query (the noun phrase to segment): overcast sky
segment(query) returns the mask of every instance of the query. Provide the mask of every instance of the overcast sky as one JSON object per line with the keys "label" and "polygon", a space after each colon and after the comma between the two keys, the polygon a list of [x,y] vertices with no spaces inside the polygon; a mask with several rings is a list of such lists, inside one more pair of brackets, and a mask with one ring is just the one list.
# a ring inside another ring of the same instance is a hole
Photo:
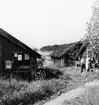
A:
{"label": "overcast sky", "polygon": [[90,19],[92,12],[92,10],[93,0],[0,0],[0,28],[2,28],[12,35],[14,36],[26,44],[31,47],[35,47],[39,48],[45,45],[61,44],[68,43],[80,40],[84,35],[85,34],[86,24]]}

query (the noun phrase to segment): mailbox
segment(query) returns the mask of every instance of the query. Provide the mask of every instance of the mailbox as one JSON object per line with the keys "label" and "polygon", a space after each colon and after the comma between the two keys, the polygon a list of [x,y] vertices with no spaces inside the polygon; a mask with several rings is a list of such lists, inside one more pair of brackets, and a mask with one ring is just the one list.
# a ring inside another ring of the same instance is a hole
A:
{"label": "mailbox", "polygon": [[12,61],[8,60],[6,60],[5,63],[5,69],[12,69]]}

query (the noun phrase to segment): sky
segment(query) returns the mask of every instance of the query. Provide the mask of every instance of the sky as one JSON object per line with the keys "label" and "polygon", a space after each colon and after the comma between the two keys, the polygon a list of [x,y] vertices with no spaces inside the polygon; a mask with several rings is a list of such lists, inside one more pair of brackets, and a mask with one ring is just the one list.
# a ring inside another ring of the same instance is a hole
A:
{"label": "sky", "polygon": [[27,45],[32,48],[34,47],[39,48],[46,45],[63,44],[69,43],[73,42],[78,41],[84,36],[86,27],[86,22],[88,22],[89,21],[92,14],[92,10],[93,0],[0,0],[0,27]]}

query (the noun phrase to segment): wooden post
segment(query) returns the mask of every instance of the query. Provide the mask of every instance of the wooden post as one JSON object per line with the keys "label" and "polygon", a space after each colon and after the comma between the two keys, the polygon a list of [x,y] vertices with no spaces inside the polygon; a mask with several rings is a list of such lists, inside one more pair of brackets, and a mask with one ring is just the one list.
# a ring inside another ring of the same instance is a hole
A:
{"label": "wooden post", "polygon": [[[94,62],[94,56],[95,58],[94,54],[94,50],[92,48],[92,59]],[[92,62],[92,64],[93,64],[93,63]]]}
{"label": "wooden post", "polygon": [[88,55],[89,49],[87,49],[87,57],[88,59]]}

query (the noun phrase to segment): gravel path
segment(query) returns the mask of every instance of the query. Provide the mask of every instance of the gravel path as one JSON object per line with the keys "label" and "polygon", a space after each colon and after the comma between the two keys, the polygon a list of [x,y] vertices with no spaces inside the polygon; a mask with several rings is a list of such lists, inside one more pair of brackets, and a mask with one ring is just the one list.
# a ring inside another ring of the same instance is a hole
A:
{"label": "gravel path", "polygon": [[59,96],[56,98],[50,101],[49,101],[43,105],[63,105],[64,101],[76,98],[77,97],[78,97],[83,94],[87,91],[89,87],[93,87],[99,85],[99,80],[93,80],[95,81],[85,83],[85,85],[81,87],[79,87],[70,91],[66,93],[64,93],[60,96]]}

